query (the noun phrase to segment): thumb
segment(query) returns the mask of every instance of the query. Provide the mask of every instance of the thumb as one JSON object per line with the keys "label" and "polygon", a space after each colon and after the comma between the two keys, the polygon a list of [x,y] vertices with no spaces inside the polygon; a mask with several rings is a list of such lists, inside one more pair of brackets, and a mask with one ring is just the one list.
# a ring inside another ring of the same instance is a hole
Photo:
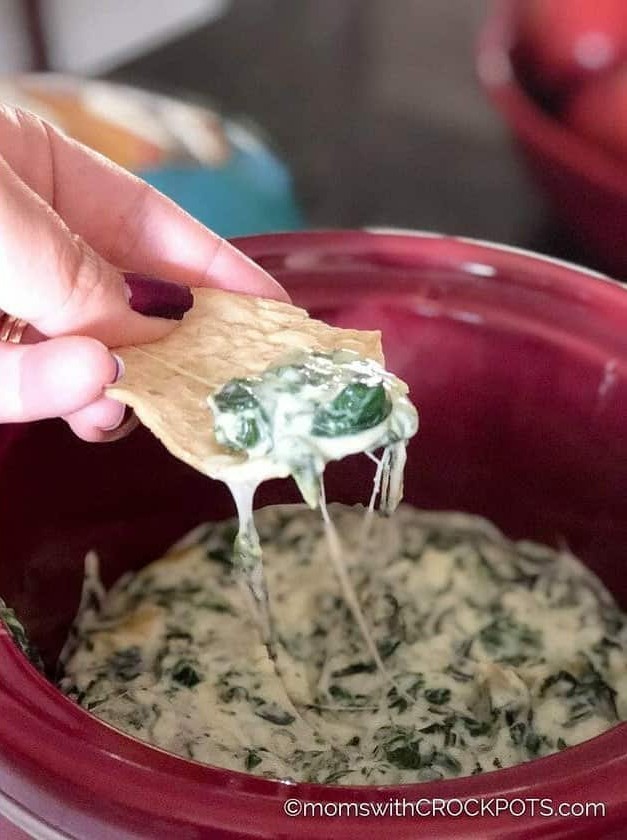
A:
{"label": "thumb", "polygon": [[117,360],[102,343],[92,338],[72,336],[53,339],[30,345],[0,344],[0,423],[30,421],[72,414],[100,397],[105,386],[114,382],[118,374]]}

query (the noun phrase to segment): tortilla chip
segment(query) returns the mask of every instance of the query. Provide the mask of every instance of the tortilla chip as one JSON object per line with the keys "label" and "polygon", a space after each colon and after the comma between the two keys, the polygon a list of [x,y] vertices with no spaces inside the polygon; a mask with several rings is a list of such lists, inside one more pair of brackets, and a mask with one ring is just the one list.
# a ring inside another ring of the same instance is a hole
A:
{"label": "tortilla chip", "polygon": [[251,470],[254,460],[254,477],[261,480],[286,476],[287,472],[266,459],[249,459],[245,453],[235,453],[217,443],[214,433],[213,414],[207,403],[207,396],[218,392],[230,379],[260,374],[270,366],[280,363],[293,351],[302,348],[325,352],[346,348],[383,365],[380,333],[336,328],[309,317],[306,311],[285,303],[212,289],[194,289],[194,307],[185,316],[181,325],[165,338],[149,344],[119,348],[115,351],[124,361],[125,373],[119,381],[106,389],[108,395],[132,407],[141,421],[155,434],[172,454],[210,477],[226,480],[230,478],[243,480],[252,475]]}

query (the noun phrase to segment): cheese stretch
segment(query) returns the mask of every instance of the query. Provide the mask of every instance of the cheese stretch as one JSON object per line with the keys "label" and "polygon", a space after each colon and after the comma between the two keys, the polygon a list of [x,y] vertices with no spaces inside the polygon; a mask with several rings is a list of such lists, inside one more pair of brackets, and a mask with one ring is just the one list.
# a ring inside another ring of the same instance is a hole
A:
{"label": "cheese stretch", "polygon": [[[219,392],[206,398],[213,415],[216,440],[232,452],[245,454],[244,460],[226,470],[222,476],[234,499],[239,519],[239,528],[234,542],[233,563],[239,571],[241,585],[273,659],[277,654],[276,634],[265,581],[261,549],[253,515],[253,502],[257,487],[269,476],[293,476],[305,502],[312,508],[320,506],[325,524],[330,557],[348,605],[380,672],[385,671],[346,571],[341,544],[326,512],[323,476],[326,463],[358,453],[366,453],[378,464],[369,509],[379,497],[379,508],[386,514],[392,514],[402,499],[407,442],[418,430],[418,414],[408,397],[407,385],[376,362],[344,349],[329,353],[297,351],[257,376],[230,380]],[[379,460],[373,453],[378,450],[383,451]]]}

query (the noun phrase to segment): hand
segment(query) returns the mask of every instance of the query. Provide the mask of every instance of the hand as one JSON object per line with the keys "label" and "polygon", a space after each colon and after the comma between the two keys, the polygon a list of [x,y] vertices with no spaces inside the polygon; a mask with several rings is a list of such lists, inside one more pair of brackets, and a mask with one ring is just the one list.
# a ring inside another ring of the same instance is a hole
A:
{"label": "hand", "polygon": [[[111,440],[128,431],[122,404],[103,396],[103,389],[119,375],[118,362],[108,347],[153,341],[167,334],[191,304],[191,295],[185,286],[212,286],[261,296],[288,299],[281,287],[258,266],[140,179],[65,136],[32,114],[0,106],[0,309],[30,324],[20,345],[0,343],[0,422],[19,422],[59,416],[64,418],[78,436],[89,441]],[[146,288],[150,281],[138,274],[170,281],[159,286],[160,308],[146,311]]]}

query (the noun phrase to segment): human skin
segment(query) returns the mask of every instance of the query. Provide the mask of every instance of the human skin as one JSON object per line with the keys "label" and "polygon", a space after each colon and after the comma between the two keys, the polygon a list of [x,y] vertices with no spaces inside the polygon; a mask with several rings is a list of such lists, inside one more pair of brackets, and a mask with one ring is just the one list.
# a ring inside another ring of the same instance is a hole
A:
{"label": "human skin", "polygon": [[[119,362],[109,348],[131,343],[148,343],[171,332],[192,302],[186,287],[211,286],[249,294],[287,300],[286,292],[258,266],[145,182],[66,136],[31,113],[0,106],[0,309],[30,324],[20,345],[0,343],[0,423],[29,421],[62,416],[77,435],[88,442],[116,439],[129,431],[134,421],[125,417],[124,405],[104,396],[104,388],[119,376]],[[156,287],[159,309],[150,306],[151,277],[170,282]]]}

